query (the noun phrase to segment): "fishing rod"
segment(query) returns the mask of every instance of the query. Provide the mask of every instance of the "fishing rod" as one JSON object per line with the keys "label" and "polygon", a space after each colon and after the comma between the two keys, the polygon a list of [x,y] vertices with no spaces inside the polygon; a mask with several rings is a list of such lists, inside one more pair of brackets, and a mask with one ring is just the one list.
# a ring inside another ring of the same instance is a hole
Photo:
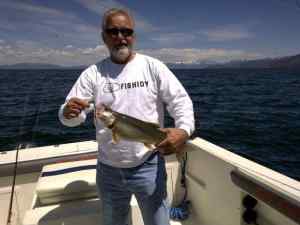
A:
{"label": "fishing rod", "polygon": [[7,221],[7,225],[10,225],[11,223],[12,212],[12,208],[14,196],[15,187],[16,179],[17,169],[18,161],[19,151],[22,147],[22,144],[18,144],[17,148],[16,149],[16,154],[14,167],[13,182],[11,191],[10,200],[9,208],[8,212]]}
{"label": "fishing rod", "polygon": [[[21,147],[24,147],[22,143],[18,143],[16,150],[16,154],[15,159],[13,176],[13,180],[10,198],[9,208],[8,210],[7,223],[5,224],[10,225],[11,225],[12,219],[12,208],[13,204],[14,196],[16,181],[18,165],[19,157],[19,150],[23,148]],[[29,95],[33,88],[33,85],[31,85],[31,89],[30,87],[28,94],[27,92],[26,98],[24,103],[22,119],[20,123],[19,129],[19,133],[18,137],[20,140],[21,135],[22,135],[25,123],[25,122],[27,107],[29,100]]]}

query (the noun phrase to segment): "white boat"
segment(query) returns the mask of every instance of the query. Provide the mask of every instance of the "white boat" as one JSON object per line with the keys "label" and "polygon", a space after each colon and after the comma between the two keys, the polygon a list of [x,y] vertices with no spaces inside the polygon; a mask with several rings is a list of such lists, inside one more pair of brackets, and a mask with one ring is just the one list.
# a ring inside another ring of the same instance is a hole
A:
{"label": "white boat", "polygon": [[[194,138],[189,146],[185,173],[187,190],[187,197],[190,202],[189,218],[182,221],[171,221],[171,225],[246,225],[245,218],[250,223],[249,215],[257,215],[257,220],[251,224],[268,225],[293,225],[300,224],[300,182],[265,167],[235,154],[200,138]],[[19,150],[19,160],[12,204],[11,224],[32,225],[100,225],[100,200],[97,196],[95,184],[95,168],[97,152],[97,143],[93,141],[82,142],[34,148]],[[0,225],[6,224],[9,210],[15,161],[17,151],[0,152]],[[168,197],[172,205],[177,205],[183,198],[184,190],[180,185],[181,173],[181,165],[174,156],[167,156],[168,185]],[[130,224],[135,225],[142,225],[143,223],[137,203],[133,196],[131,201]]]}

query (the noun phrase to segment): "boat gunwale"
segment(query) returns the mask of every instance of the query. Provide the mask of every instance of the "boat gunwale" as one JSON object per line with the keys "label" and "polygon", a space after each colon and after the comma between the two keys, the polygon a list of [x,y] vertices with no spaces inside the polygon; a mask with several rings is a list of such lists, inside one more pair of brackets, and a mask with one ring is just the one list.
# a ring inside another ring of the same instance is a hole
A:
{"label": "boat gunwale", "polygon": [[[56,156],[47,158],[35,159],[31,160],[21,161],[18,162],[17,173],[19,175],[29,173],[39,172],[41,171],[43,166],[50,164],[56,163],[60,163],[74,161],[93,159],[97,158],[98,152],[79,152],[81,153]],[[15,163],[16,162],[10,162],[6,164],[0,164],[0,177],[12,176],[13,170]]]}

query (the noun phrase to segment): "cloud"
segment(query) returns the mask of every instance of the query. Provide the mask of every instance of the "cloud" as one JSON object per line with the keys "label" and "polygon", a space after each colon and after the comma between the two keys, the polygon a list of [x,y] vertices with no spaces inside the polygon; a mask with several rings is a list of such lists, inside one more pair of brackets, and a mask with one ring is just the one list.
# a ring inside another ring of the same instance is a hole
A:
{"label": "cloud", "polygon": [[4,8],[9,10],[13,10],[18,13],[23,12],[31,13],[31,15],[34,14],[38,13],[39,14],[43,14],[55,16],[59,16],[62,15],[62,12],[58,10],[50,8],[40,5],[35,5],[28,2],[16,1],[17,0],[5,1],[6,0],[0,2],[1,9],[2,8]]}
{"label": "cloud", "polygon": [[60,48],[55,48],[45,47],[36,43],[28,41],[18,41],[10,46],[2,47],[0,51],[1,64],[28,63],[47,63],[68,66],[83,65],[87,65],[92,64],[106,57],[107,57],[108,53],[105,46],[101,45],[98,45],[93,48],[75,48],[70,45]]}
{"label": "cloud", "polygon": [[66,45],[65,48],[68,49],[74,48],[73,47],[73,45]]}
{"label": "cloud", "polygon": [[102,45],[99,45],[94,48],[90,48],[82,49],[82,54],[85,55],[95,55],[100,53],[101,55],[104,52],[106,52],[106,47]]}
{"label": "cloud", "polygon": [[135,24],[136,28],[138,31],[147,32],[151,32],[159,29],[150,23],[143,17],[136,12],[132,10],[126,6],[125,5],[113,0],[107,0],[103,1],[99,0],[74,0],[85,8],[94,13],[95,13],[101,17],[101,18],[105,11],[112,8],[120,8],[128,10],[133,16],[135,19]]}
{"label": "cloud", "polygon": [[[104,45],[97,45],[94,47],[81,48],[70,45],[66,45],[60,48],[54,48],[46,47],[38,43],[27,41],[18,41],[5,46],[1,46],[0,51],[1,64],[9,64],[29,62],[30,63],[48,63],[68,66],[85,65],[89,65],[99,61],[108,56],[108,51]],[[181,49],[173,48],[163,48],[161,49],[140,49],[138,52],[157,58],[167,63],[200,63],[206,61],[224,62],[232,60],[253,59],[260,58],[263,56],[258,53],[247,52],[242,50],[232,50],[212,48],[206,49],[185,48]]]}
{"label": "cloud", "polygon": [[254,34],[249,31],[248,30],[247,28],[239,25],[226,25],[228,26],[220,27],[219,27],[203,31],[200,31],[199,34],[205,35],[208,39],[210,41],[230,41],[237,40],[246,39],[254,37]]}
{"label": "cloud", "polygon": [[170,63],[185,63],[189,64],[194,63],[200,63],[204,61],[226,62],[227,61],[234,60],[251,59],[255,59],[260,57],[263,55],[256,53],[252,53],[246,52],[242,50],[235,50],[217,49],[213,48],[207,49],[199,49],[187,48],[183,49],[167,48],[161,49],[153,49],[141,50],[142,53],[147,54],[151,56],[156,57],[165,62]]}
{"label": "cloud", "polygon": [[[25,39],[38,42],[42,45],[53,48],[60,48],[68,44],[78,47],[94,46],[101,42],[100,29],[100,21],[91,22],[90,16],[94,14],[101,18],[102,14],[108,9],[113,7],[126,8],[125,6],[116,1],[110,0],[101,1],[99,0],[75,0],[81,7],[80,12],[73,10],[63,8],[61,4],[55,6],[58,8],[51,8],[42,1],[35,2],[31,1],[2,0],[0,3],[0,7],[3,11],[0,15],[0,39],[9,39],[13,41],[18,40],[20,36]],[[136,20],[136,27],[137,33],[150,32],[159,29],[151,24],[145,19],[134,12],[133,13]]]}
{"label": "cloud", "polygon": [[253,38],[255,35],[248,30],[247,26],[249,27],[251,24],[249,25],[227,25],[222,27],[218,27],[200,31],[192,33],[186,32],[171,32],[167,33],[161,32],[160,34],[158,31],[155,37],[150,38],[150,40],[154,41],[159,44],[166,45],[179,44],[183,44],[191,42],[198,40],[199,41],[220,42],[237,40]]}
{"label": "cloud", "polygon": [[101,15],[107,10],[111,8],[126,8],[125,6],[121,4],[116,1],[110,0],[100,1],[102,0],[73,0],[75,1],[87,9],[99,15]]}
{"label": "cloud", "polygon": [[150,39],[161,44],[173,44],[184,43],[192,41],[196,39],[196,36],[192,34],[182,33],[170,33],[166,34],[160,34],[157,36]]}
{"label": "cloud", "polygon": [[[1,64],[9,64],[25,62],[40,63],[47,63],[63,65],[74,65],[91,64],[100,60],[109,54],[104,46],[99,44],[101,38],[99,34],[100,29],[98,24],[91,22],[91,14],[101,17],[103,12],[112,7],[127,8],[116,0],[76,0],[77,6],[81,6],[80,13],[76,10],[72,11],[68,8],[63,8],[61,4],[55,6],[58,8],[51,8],[42,1],[29,1],[1,0],[0,5],[2,12],[0,15],[0,52]],[[163,46],[174,46],[175,43],[182,47],[188,42],[192,42],[204,36],[210,41],[223,41],[236,40],[250,38],[254,36],[248,29],[240,25],[229,25],[192,33],[172,32],[166,34],[166,29],[156,27],[136,12],[132,10],[132,13],[136,19],[136,25],[138,30],[146,36],[147,46],[160,44]],[[166,62],[173,62],[195,63],[206,60],[221,61],[226,61],[236,59],[249,59],[258,57],[259,54],[246,52],[242,50],[230,50],[213,48],[205,49],[185,48],[181,49],[177,48],[164,48],[160,49],[141,49],[140,52],[156,57]]]}
{"label": "cloud", "polygon": [[2,11],[0,15],[0,29],[1,37],[6,39],[9,38],[13,40],[18,40],[20,34],[28,40],[34,40],[48,46],[58,46],[67,41],[70,43],[78,45],[86,45],[85,43],[91,43],[96,44],[99,40],[99,27],[85,21],[83,16],[78,16],[75,11],[68,11],[62,8],[51,8],[47,6],[44,6],[42,1],[35,3],[26,1],[13,1],[15,0],[7,1],[5,0],[0,3],[0,7]]}

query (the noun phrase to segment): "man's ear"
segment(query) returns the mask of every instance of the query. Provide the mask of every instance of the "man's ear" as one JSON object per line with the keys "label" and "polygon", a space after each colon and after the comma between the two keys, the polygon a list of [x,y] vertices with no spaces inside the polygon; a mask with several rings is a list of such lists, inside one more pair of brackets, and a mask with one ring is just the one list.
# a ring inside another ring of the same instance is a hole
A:
{"label": "man's ear", "polygon": [[106,44],[106,37],[103,31],[102,30],[101,35],[102,39],[105,44]]}

